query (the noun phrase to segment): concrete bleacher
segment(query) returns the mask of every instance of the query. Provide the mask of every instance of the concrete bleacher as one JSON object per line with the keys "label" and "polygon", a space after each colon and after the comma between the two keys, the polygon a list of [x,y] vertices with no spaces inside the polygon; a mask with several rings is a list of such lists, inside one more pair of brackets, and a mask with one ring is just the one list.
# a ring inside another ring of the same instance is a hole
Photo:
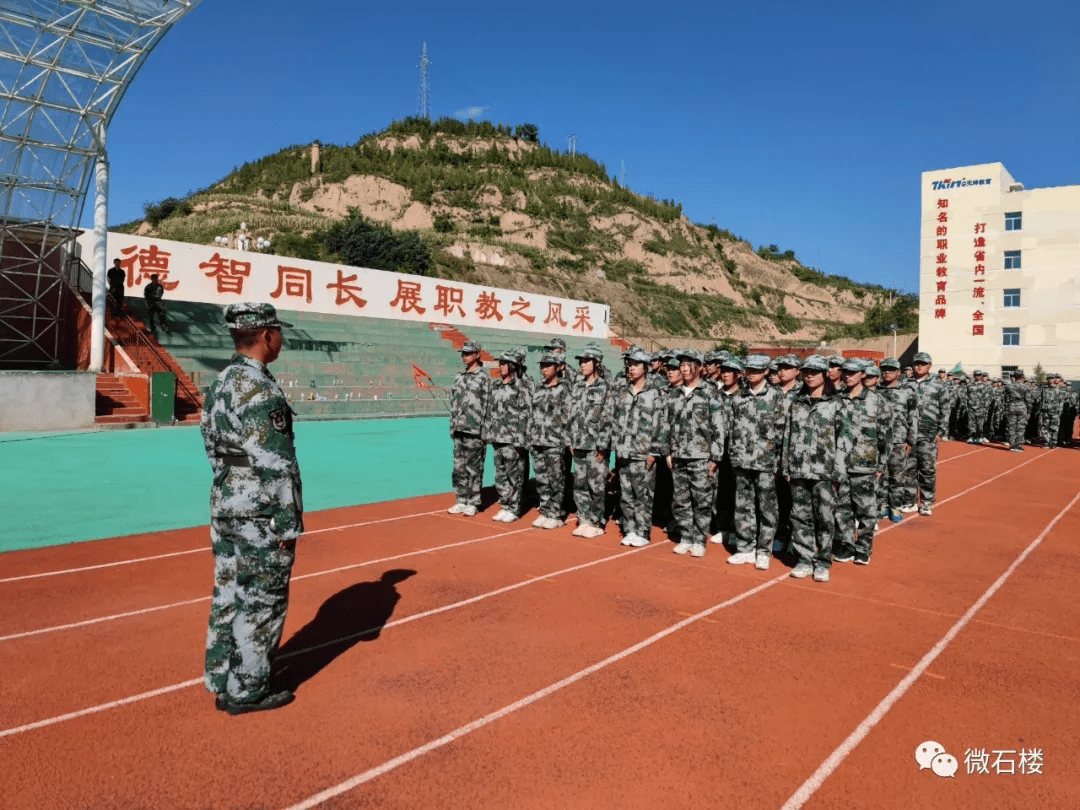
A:
{"label": "concrete bleacher", "polygon": [[[448,412],[447,390],[461,367],[460,357],[449,337],[454,331],[478,342],[494,358],[507,349],[526,347],[529,374],[539,379],[538,362],[547,339],[542,335],[517,331],[466,327],[449,328],[444,325],[282,310],[279,317],[294,326],[283,330],[284,348],[272,369],[300,419],[441,415]],[[204,393],[233,355],[233,344],[219,305],[174,301],[166,302],[170,332],[158,331],[157,339]],[[609,365],[617,367],[620,349],[605,340],[566,337],[570,357],[591,341],[601,345]],[[129,297],[126,302],[136,317],[147,323],[145,301]],[[414,366],[428,376],[417,374]]]}

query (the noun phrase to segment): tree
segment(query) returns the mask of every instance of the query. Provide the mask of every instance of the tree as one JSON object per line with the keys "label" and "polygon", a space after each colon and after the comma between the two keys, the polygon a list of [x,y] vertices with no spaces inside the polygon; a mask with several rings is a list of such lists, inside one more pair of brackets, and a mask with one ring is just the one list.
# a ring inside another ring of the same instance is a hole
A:
{"label": "tree", "polygon": [[416,232],[410,231],[395,235],[389,225],[374,223],[366,219],[356,208],[350,210],[347,218],[333,225],[323,236],[328,251],[340,258],[343,263],[353,266],[426,276],[432,264],[430,251]]}
{"label": "tree", "polygon": [[534,124],[527,123],[516,126],[516,136],[530,142],[534,143],[538,143],[538,127]]}

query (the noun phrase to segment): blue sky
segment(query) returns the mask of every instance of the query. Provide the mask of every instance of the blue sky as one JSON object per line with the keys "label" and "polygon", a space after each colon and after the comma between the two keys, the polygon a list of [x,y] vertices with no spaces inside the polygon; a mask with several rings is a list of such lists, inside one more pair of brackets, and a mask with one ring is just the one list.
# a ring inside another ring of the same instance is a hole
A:
{"label": "blue sky", "polygon": [[417,110],[421,43],[429,45],[432,117],[461,114],[512,124],[533,122],[548,145],[565,150],[568,135],[617,177],[625,160],[627,184],[636,191],[681,202],[690,220],[724,227],[758,245],[774,243],[827,272],[910,291],[918,290],[919,175],[924,171],[1000,160],[1027,188],[1080,184],[1080,4],[1073,2],[909,2],[904,4],[760,2],[729,8],[711,3],[458,4],[259,0],[205,0],[160,43],[132,84],[108,131],[112,177],[110,223],[117,224],[141,217],[143,203],[205,187],[244,162],[301,142],[349,143]]}

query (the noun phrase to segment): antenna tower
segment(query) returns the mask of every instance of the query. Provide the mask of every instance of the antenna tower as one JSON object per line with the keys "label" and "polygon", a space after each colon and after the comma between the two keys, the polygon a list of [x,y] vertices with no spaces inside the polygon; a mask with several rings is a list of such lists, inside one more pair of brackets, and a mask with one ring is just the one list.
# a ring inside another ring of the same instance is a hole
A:
{"label": "antenna tower", "polygon": [[572,134],[568,136],[568,149],[570,156],[574,156],[576,152],[576,148],[577,134]]}
{"label": "antenna tower", "polygon": [[427,53],[426,40],[423,44],[419,67],[420,71],[419,108],[419,113],[421,118],[430,119],[430,104],[429,91],[428,70],[430,63]]}

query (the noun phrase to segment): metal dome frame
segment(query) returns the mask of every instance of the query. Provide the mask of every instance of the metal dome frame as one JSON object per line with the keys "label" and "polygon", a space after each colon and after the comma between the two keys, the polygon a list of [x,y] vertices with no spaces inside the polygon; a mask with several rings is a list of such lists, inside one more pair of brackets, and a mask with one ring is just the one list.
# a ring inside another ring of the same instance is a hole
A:
{"label": "metal dome frame", "polygon": [[59,352],[63,263],[76,235],[94,165],[98,163],[99,183],[107,162],[104,135],[121,100],[145,59],[172,26],[198,6],[199,0],[0,0],[0,367],[46,365],[56,360]]}

